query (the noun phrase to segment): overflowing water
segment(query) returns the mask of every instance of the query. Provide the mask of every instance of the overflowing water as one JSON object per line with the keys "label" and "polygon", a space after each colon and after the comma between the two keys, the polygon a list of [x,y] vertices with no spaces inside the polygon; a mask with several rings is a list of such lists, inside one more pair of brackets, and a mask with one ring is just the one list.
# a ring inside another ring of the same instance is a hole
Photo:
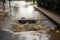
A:
{"label": "overflowing water", "polygon": [[[1,40],[4,40],[5,39],[8,40],[8,39],[11,40],[10,38],[12,36],[12,40],[49,40],[50,37],[50,35],[47,34],[47,31],[49,31],[49,28],[51,28],[51,27],[56,27],[56,25],[53,24],[47,17],[44,16],[41,12],[37,11],[38,10],[33,7],[33,5],[30,5],[26,3],[25,1],[22,1],[20,2],[20,1],[13,1],[11,3],[12,8],[10,12],[8,12],[9,14],[7,14],[8,16],[6,16],[6,18],[4,19],[4,21],[1,22],[2,23],[2,25],[0,25],[1,26],[1,28],[4,31],[5,31],[4,34],[2,34],[3,32],[1,33],[1,36],[2,36]],[[26,20],[38,20],[38,22],[34,24],[29,24],[29,23],[26,23],[26,24],[20,24],[16,21],[21,20],[22,18],[25,18]],[[14,33],[12,35],[7,35],[7,34],[5,34],[5,32],[8,32],[8,34],[11,33],[11,32]],[[5,36],[10,36],[10,37],[5,37]],[[8,17],[10,15],[10,17]],[[15,33],[14,31],[16,31]],[[38,33],[37,31],[39,31]],[[14,5],[14,4],[16,4]],[[41,32],[43,32],[41,33]],[[30,30],[30,31],[29,31]],[[39,32],[40,32],[40,33]]]}

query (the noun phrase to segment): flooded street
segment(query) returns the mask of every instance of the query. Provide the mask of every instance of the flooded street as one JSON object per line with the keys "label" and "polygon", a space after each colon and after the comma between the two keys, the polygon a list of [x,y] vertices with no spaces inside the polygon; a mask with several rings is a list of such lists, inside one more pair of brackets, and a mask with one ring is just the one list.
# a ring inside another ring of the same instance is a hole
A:
{"label": "flooded street", "polygon": [[[11,9],[11,10],[8,12],[7,13],[10,13],[5,15],[5,19],[4,20],[0,22],[1,24],[0,25],[1,26],[1,30],[3,30],[3,31],[1,31],[0,35],[1,35],[0,37],[2,38],[0,40],[49,40],[51,36],[48,33],[50,31],[50,29],[55,28],[56,26],[50,19],[47,18],[45,15],[42,14],[41,12],[39,12],[39,11],[33,7],[33,5],[28,4],[26,2],[18,2],[19,1],[15,2],[16,3],[16,6],[15,6],[12,4],[13,7]],[[19,20],[26,20],[27,22],[23,24],[19,23]],[[30,23],[31,21],[30,20],[33,20],[35,23],[32,24],[32,23]],[[13,3],[14,3],[14,2]],[[28,20],[28,21],[27,20]],[[36,22],[35,21],[36,21]]]}

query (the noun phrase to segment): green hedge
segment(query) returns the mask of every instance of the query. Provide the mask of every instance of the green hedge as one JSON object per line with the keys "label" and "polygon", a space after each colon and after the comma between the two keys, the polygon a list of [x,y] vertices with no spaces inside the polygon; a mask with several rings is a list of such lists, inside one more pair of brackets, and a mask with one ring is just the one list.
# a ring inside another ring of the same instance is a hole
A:
{"label": "green hedge", "polygon": [[40,6],[53,10],[58,11],[56,12],[60,12],[60,0],[35,0],[37,1],[37,5]]}

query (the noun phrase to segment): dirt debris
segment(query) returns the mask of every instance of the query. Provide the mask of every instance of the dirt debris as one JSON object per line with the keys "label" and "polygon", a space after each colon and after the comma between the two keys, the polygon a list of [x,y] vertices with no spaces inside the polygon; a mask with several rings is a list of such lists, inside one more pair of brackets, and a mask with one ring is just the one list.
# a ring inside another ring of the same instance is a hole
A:
{"label": "dirt debris", "polygon": [[45,33],[49,31],[49,28],[47,28],[43,27],[40,23],[37,22],[36,24],[32,24],[26,23],[26,24],[14,23],[12,24],[13,30],[14,32],[18,32],[29,31],[40,31]]}

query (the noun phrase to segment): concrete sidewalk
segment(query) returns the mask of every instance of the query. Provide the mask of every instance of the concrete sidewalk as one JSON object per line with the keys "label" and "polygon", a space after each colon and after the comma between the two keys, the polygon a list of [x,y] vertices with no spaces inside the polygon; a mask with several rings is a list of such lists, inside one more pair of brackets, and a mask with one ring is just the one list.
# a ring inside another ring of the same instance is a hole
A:
{"label": "concrete sidewalk", "polygon": [[43,8],[39,7],[35,5],[33,6],[40,11],[47,16],[59,24],[60,24],[60,16],[57,15],[52,12],[49,11]]}

